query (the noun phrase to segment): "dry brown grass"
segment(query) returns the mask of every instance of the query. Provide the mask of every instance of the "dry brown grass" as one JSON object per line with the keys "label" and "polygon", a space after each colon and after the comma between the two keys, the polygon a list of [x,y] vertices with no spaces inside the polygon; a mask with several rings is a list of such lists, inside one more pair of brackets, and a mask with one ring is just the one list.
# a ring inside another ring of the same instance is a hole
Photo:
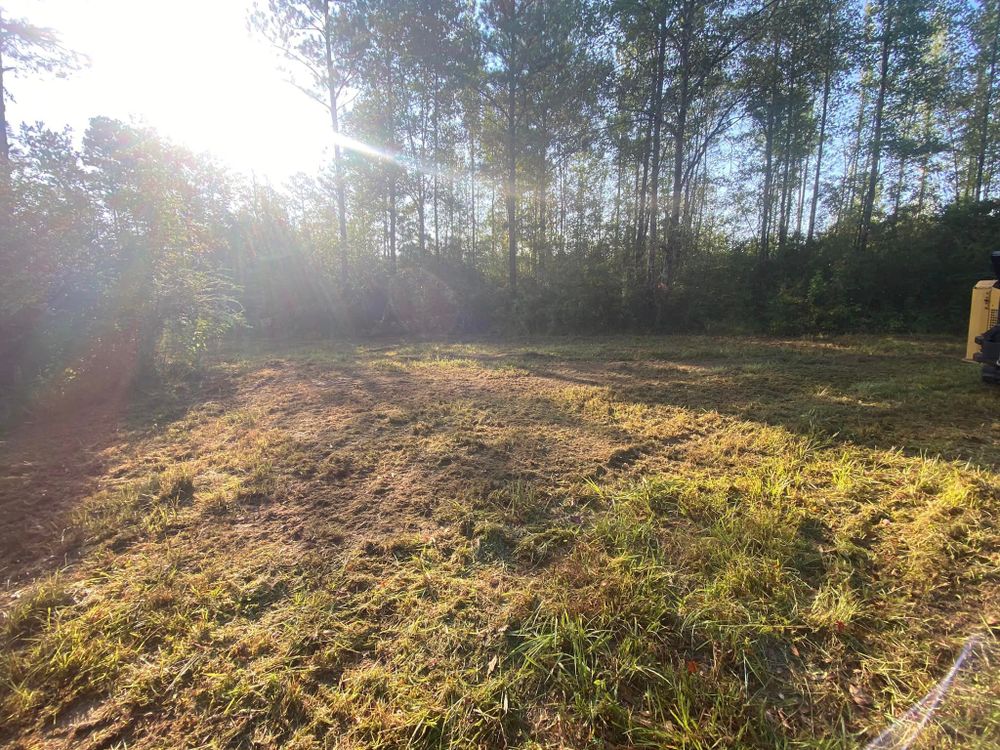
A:
{"label": "dry brown grass", "polygon": [[[16,747],[327,747],[468,746],[849,747],[882,726],[940,678],[968,635],[980,633],[983,654],[992,651],[997,623],[1000,397],[957,360],[958,344],[875,338],[746,342],[724,350],[714,338],[677,338],[492,344],[317,346],[235,351],[220,359],[202,383],[168,400],[149,398],[115,429],[46,453],[37,432],[8,435],[0,491],[6,586],[0,628],[0,739]],[[987,669],[924,741],[989,747],[1000,726],[996,670]],[[19,536],[18,525],[34,508],[33,530]],[[60,479],[52,471],[78,460]]]}

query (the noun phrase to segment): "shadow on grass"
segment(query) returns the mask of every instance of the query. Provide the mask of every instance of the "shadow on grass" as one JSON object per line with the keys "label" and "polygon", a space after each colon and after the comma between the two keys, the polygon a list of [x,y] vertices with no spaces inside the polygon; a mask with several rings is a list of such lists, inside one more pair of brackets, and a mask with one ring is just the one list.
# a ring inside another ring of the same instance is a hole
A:
{"label": "shadow on grass", "polygon": [[795,433],[880,449],[897,448],[911,455],[938,454],[949,460],[967,461],[992,470],[1000,464],[1000,424],[997,420],[1000,390],[980,383],[975,369],[959,360],[953,352],[938,344],[925,354],[889,352],[883,354],[831,348],[805,352],[760,345],[748,346],[739,352],[692,356],[636,352],[633,359],[595,364],[570,359],[541,366],[530,359],[516,356],[512,358],[533,375],[574,384],[599,384],[612,389],[615,398],[624,402],[711,412],[783,428]]}
{"label": "shadow on grass", "polygon": [[[990,401],[963,395],[944,345],[927,352],[760,342],[726,353],[703,340],[594,347],[414,346],[255,355],[236,367],[223,390],[182,394],[151,406],[135,425],[159,425],[208,399],[220,402],[141,447],[144,471],[162,470],[168,457],[185,456],[128,506],[96,519],[108,532],[92,563],[109,577],[93,577],[75,613],[58,590],[42,591],[24,617],[43,645],[58,649],[68,625],[83,645],[70,669],[46,673],[45,652],[17,648],[25,686],[16,731],[35,726],[38,703],[57,715],[81,685],[101,695],[106,709],[139,732],[237,745],[263,735],[280,744],[339,732],[357,746],[508,746],[525,739],[546,746],[775,746],[827,737],[827,747],[846,747],[916,692],[915,680],[935,676],[944,619],[920,598],[900,596],[900,582],[954,591],[972,558],[980,584],[962,590],[962,608],[982,611],[967,597],[992,592],[984,546],[990,496],[958,466],[928,461],[914,475],[857,461],[823,466],[796,436],[822,434],[835,443],[968,453],[964,435]],[[735,425],[736,439],[789,448],[789,456],[730,458],[718,440]],[[649,451],[674,471],[647,481],[628,469]],[[73,682],[92,666],[102,647],[117,660],[101,682]],[[119,691],[121,669],[156,668],[132,696]],[[223,475],[236,482],[218,505],[209,505],[204,489]],[[141,548],[115,548],[115,534],[128,525]],[[50,629],[36,614],[63,607],[63,627]],[[159,649],[164,632],[177,650]]]}
{"label": "shadow on grass", "polygon": [[62,543],[68,515],[95,487],[95,483],[132,443],[160,432],[206,402],[230,398],[234,390],[233,380],[213,371],[199,377],[177,382],[138,382],[120,379],[99,390],[91,383],[80,393],[71,388],[43,401],[35,410],[23,412],[7,426],[0,441],[0,580],[15,581],[42,575],[70,563],[75,552]]}

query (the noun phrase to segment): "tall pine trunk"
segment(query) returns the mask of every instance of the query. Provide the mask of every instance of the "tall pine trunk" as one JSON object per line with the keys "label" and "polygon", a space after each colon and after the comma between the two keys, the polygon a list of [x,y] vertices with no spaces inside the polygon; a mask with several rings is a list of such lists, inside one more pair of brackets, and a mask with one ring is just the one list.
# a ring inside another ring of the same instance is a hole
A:
{"label": "tall pine trunk", "polygon": [[[415,202],[417,214],[418,246],[419,255],[422,260],[426,253],[426,182],[422,173],[416,173],[416,191]],[[412,125],[407,125],[407,135],[411,154],[417,153]],[[426,143],[425,132],[422,136],[422,143]],[[422,154],[425,149],[421,149]]]}
{"label": "tall pine trunk", "polygon": [[[6,95],[4,81],[4,72],[2,52],[0,50],[0,174],[0,178],[6,176],[9,171],[9,165],[10,147],[8,136],[6,113]],[[2,28],[2,15],[0,15],[0,28]]]}
{"label": "tall pine trunk", "polygon": [[765,139],[764,182],[762,194],[761,228],[759,238],[758,252],[761,258],[766,258],[769,252],[770,234],[770,223],[772,212],[773,172],[774,150],[773,144],[774,140],[774,105],[773,100],[769,107],[768,119],[765,128]]}
{"label": "tall pine trunk", "polygon": [[543,108],[540,119],[541,125],[541,135],[540,176],[537,239],[536,244],[538,248],[537,254],[539,268],[546,265],[548,253],[547,226],[548,205],[547,201],[548,191],[548,169],[547,146],[549,142],[548,123],[548,115],[547,108]]}
{"label": "tall pine trunk", "polygon": [[[513,296],[517,294],[517,237],[516,214],[516,157],[515,150],[516,128],[512,111],[509,117],[507,139],[507,182],[505,198],[508,236],[507,241],[509,293]],[[511,88],[511,107],[514,99],[513,88]]]}
{"label": "tall pine trunk", "polygon": [[333,56],[333,19],[330,12],[331,0],[323,0],[324,20],[325,58],[330,115],[334,139],[335,188],[339,234],[339,262],[341,282],[346,281],[348,250],[346,206],[346,193],[342,151],[339,140],[340,134],[338,111],[338,89],[336,83]]}
{"label": "tall pine trunk", "polygon": [[673,283],[680,254],[680,221],[684,182],[684,150],[687,134],[687,121],[690,105],[690,89],[691,67],[690,50],[694,19],[692,17],[695,9],[693,0],[687,0],[681,28],[681,43],[678,50],[678,65],[680,72],[677,102],[677,116],[673,131],[674,143],[670,212],[666,235],[666,243],[663,271],[664,283],[667,288]]}
{"label": "tall pine trunk", "polygon": [[783,159],[781,185],[781,190],[779,216],[779,233],[778,246],[782,249],[786,246],[792,199],[791,194],[791,167],[792,161],[790,153],[791,143],[791,123],[786,123],[786,131],[783,146]]}
{"label": "tall pine trunk", "polygon": [[641,272],[642,259],[644,255],[646,231],[648,227],[646,203],[650,166],[653,115],[652,110],[652,100],[650,100],[650,108],[647,119],[643,147],[641,165],[641,179],[638,190],[635,223],[634,255],[637,277]]}
{"label": "tall pine trunk", "polygon": [[516,79],[516,46],[512,39],[507,76],[506,152],[506,174],[505,197],[507,224],[507,245],[508,289],[511,300],[516,296],[518,276],[517,254],[516,193],[517,186],[516,179],[517,160],[516,156],[517,134],[516,106],[517,88]]}
{"label": "tall pine trunk", "polygon": [[796,234],[798,239],[801,240],[804,209],[805,196],[807,189],[809,165],[809,154],[807,153],[801,168],[801,177],[799,181],[799,193],[796,217]]}
{"label": "tall pine trunk", "polygon": [[873,118],[873,129],[871,163],[862,209],[862,215],[859,227],[857,242],[857,250],[863,253],[867,247],[873,213],[879,175],[880,161],[882,148],[884,111],[889,79],[889,69],[892,44],[891,36],[893,19],[886,0],[882,0],[880,4],[884,17],[880,59],[879,86]]}
{"label": "tall pine trunk", "polygon": [[391,273],[395,274],[397,267],[397,246],[396,241],[397,229],[397,182],[395,170],[390,166],[389,199],[389,224],[388,239],[390,266]]}
{"label": "tall pine trunk", "polygon": [[976,201],[981,200],[984,177],[985,158],[989,143],[989,122],[991,114],[992,97],[998,59],[998,41],[1000,41],[1000,2],[996,2],[994,8],[994,24],[987,81],[984,94],[983,107],[979,125],[979,141],[977,154],[974,196]]}
{"label": "tall pine trunk", "polygon": [[760,259],[765,260],[769,257],[773,213],[775,178],[775,132],[777,128],[778,88],[775,72],[778,68],[779,54],[779,39],[776,29],[772,45],[772,62],[773,66],[767,117],[765,125],[765,136],[764,181],[762,195],[761,228],[760,230],[758,252]]}
{"label": "tall pine trunk", "polygon": [[811,242],[814,236],[819,198],[821,176],[826,133],[829,101],[832,83],[831,63],[829,61],[824,75],[823,93],[815,170],[807,234],[807,242]]}
{"label": "tall pine trunk", "polygon": [[[921,158],[920,174],[917,205],[917,213],[922,215],[925,204],[927,194],[930,160],[930,155],[929,151],[925,151]],[[928,106],[925,110],[923,128],[923,136],[925,141],[930,140],[932,123],[931,116],[931,111]]]}
{"label": "tall pine trunk", "polygon": [[475,145],[475,137],[474,132],[470,130],[469,146],[470,154],[470,184],[471,216],[471,239],[469,255],[469,264],[474,267],[476,260],[477,226],[476,201],[476,168]]}
{"label": "tall pine trunk", "polygon": [[434,236],[434,254],[437,259],[440,254],[439,231],[439,214],[438,210],[439,188],[438,165],[439,152],[438,103],[438,78],[435,74],[433,101],[432,127],[433,131],[433,160],[434,168],[432,189]]}
{"label": "tall pine trunk", "polygon": [[667,36],[666,15],[659,19],[658,32],[657,64],[653,90],[653,128],[650,203],[649,214],[649,243],[647,257],[647,281],[651,287],[655,283],[656,256],[658,249],[659,195],[661,151],[660,141],[663,116],[663,92],[665,59]]}

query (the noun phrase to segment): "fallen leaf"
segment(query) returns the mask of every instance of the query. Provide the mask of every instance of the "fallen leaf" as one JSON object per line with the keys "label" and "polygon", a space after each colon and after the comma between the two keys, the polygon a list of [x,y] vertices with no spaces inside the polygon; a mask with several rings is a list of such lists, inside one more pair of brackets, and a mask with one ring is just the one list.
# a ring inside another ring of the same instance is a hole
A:
{"label": "fallen leaf", "polygon": [[698,665],[696,661],[692,660],[686,660],[686,666],[688,674],[696,674],[698,670]]}

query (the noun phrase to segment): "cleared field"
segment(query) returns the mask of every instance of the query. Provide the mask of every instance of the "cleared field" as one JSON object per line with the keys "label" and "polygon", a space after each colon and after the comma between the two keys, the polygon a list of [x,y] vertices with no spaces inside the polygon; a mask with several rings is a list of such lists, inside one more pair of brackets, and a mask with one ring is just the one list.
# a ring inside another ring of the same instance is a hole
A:
{"label": "cleared field", "polygon": [[980,385],[975,369],[958,361],[962,342],[920,339],[738,340],[678,337],[433,345],[321,345],[233,353],[217,362],[197,386],[129,401],[117,397],[61,420],[41,419],[7,435],[0,456],[0,646],[0,744],[15,748],[297,747],[856,747],[874,736],[944,677],[966,641],[975,634],[972,669],[963,670],[915,747],[995,747],[1000,740],[1000,676],[994,656],[1000,619],[1000,391]]}

